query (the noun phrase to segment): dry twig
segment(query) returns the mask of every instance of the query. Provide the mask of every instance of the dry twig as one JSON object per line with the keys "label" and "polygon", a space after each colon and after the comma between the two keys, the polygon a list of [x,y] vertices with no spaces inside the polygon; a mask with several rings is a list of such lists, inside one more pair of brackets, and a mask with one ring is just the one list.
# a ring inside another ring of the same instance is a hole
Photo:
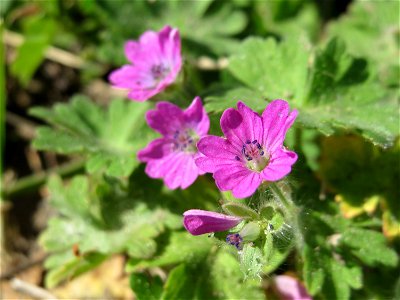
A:
{"label": "dry twig", "polygon": [[11,281],[11,286],[15,291],[19,292],[36,299],[57,299],[55,296],[46,290],[42,288],[37,286],[21,280],[17,278],[13,278]]}

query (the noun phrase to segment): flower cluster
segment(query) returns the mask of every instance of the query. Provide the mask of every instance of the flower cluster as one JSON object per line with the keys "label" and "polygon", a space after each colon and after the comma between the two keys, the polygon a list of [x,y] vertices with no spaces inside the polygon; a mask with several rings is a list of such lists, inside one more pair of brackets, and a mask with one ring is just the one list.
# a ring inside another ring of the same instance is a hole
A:
{"label": "flower cluster", "polygon": [[[146,120],[149,126],[161,135],[138,152],[138,159],[146,164],[145,172],[149,177],[163,179],[167,187],[172,189],[189,187],[198,176],[207,172],[212,174],[218,188],[222,191],[231,191],[236,198],[243,198],[251,196],[263,182],[278,181],[291,172],[292,165],[298,160],[295,152],[287,150],[283,145],[286,134],[296,118],[297,110],[290,111],[288,103],[283,100],[274,100],[265,109],[261,115],[251,109],[242,102],[238,102],[237,109],[229,108],[223,112],[220,123],[224,137],[208,135],[210,121],[199,97],[195,97],[188,108],[182,109],[174,104],[163,101],[157,103],[155,109],[146,112]],[[162,91],[176,79],[182,65],[179,31],[166,25],[160,32],[147,31],[136,41],[128,41],[125,45],[125,53],[131,64],[125,66],[112,72],[109,78],[111,83],[116,87],[129,89],[128,98],[137,101],[145,101]],[[235,209],[243,214],[236,216],[195,209],[188,210],[183,215],[183,225],[190,234],[197,235],[229,230],[242,223],[240,232],[229,233],[226,237],[226,242],[239,250],[243,250],[243,243],[257,240],[261,231],[265,230],[258,221],[260,216],[255,212],[238,204],[230,204],[236,205]]]}

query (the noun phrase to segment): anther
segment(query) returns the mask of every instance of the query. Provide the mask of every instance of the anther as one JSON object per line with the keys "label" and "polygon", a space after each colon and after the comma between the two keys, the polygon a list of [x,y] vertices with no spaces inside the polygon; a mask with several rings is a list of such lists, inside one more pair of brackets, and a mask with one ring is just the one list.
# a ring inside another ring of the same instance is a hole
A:
{"label": "anther", "polygon": [[252,143],[252,144],[256,144],[257,142],[257,140],[253,140]]}
{"label": "anther", "polygon": [[250,144],[251,142],[252,141],[248,140],[247,139],[246,144]]}
{"label": "anther", "polygon": [[240,160],[239,156],[235,156],[235,158],[237,161],[241,161]]}

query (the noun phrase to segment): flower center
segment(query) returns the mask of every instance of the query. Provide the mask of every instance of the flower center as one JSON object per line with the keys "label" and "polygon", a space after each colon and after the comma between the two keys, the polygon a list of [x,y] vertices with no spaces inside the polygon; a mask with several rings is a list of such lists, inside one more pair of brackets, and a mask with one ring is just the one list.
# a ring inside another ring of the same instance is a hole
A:
{"label": "flower center", "polygon": [[190,152],[193,153],[197,152],[196,143],[197,142],[199,138],[194,131],[189,129],[189,130],[185,129],[187,130],[176,130],[174,134],[173,135],[173,150],[178,151]]}
{"label": "flower center", "polygon": [[247,140],[245,144],[243,144],[241,151],[241,155],[236,155],[235,158],[236,160],[244,162],[247,168],[253,171],[261,172],[269,163],[269,157],[268,153],[265,153],[263,148],[257,140]]}
{"label": "flower center", "polygon": [[157,64],[159,65],[153,65],[151,68],[151,73],[154,80],[159,81],[165,78],[169,71],[169,68],[161,64]]}

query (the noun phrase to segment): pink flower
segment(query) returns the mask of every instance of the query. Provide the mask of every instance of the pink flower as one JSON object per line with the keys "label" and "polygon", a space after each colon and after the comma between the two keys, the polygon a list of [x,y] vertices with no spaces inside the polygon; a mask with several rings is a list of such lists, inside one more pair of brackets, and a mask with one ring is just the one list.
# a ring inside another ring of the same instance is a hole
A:
{"label": "pink flower", "polygon": [[279,295],[282,300],[312,300],[312,298],[307,291],[300,281],[293,277],[285,275],[280,275],[275,277],[274,284],[274,288]]}
{"label": "pink flower", "polygon": [[138,152],[138,159],[143,162],[147,163],[145,170],[146,174],[152,178],[163,178],[166,185],[171,189],[175,189],[179,187],[184,189],[191,185],[199,175],[204,174],[195,164],[195,158],[199,156],[196,144],[200,137],[205,136],[209,129],[209,119],[202,105],[200,97],[196,97],[188,108],[184,110],[173,104],[168,102],[158,102],[155,110],[151,110],[146,113],[146,119],[149,126],[161,134],[163,136],[149,143],[146,148]]}
{"label": "pink flower", "polygon": [[110,74],[109,79],[113,86],[119,88],[125,88],[130,90],[128,97],[133,100],[140,101],[144,101],[161,92],[174,81],[181,68],[182,63],[181,58],[181,48],[179,31],[166,25],[159,33],[152,31],[147,31],[141,35],[139,41],[128,41],[125,45],[125,54],[131,64],[125,65],[121,68],[114,71]]}
{"label": "pink flower", "polygon": [[231,108],[225,110],[220,120],[221,128],[226,138],[214,136],[207,136],[201,139],[197,145],[199,150],[204,156],[196,159],[197,166],[204,171],[212,173],[218,187],[222,191],[232,190],[234,196],[238,198],[246,198],[254,193],[263,180],[268,181],[277,181],[290,173],[291,167],[297,159],[296,153],[287,150],[282,146],[287,131],[293,123],[297,115],[296,109],[290,112],[287,102],[283,100],[273,100],[266,108],[261,116],[241,102],[237,104],[238,110]]}
{"label": "pink flower", "polygon": [[239,224],[242,220],[241,218],[208,211],[196,209],[192,209],[184,212],[183,224],[187,231],[188,231],[193,235],[200,235],[202,234],[227,230]]}

